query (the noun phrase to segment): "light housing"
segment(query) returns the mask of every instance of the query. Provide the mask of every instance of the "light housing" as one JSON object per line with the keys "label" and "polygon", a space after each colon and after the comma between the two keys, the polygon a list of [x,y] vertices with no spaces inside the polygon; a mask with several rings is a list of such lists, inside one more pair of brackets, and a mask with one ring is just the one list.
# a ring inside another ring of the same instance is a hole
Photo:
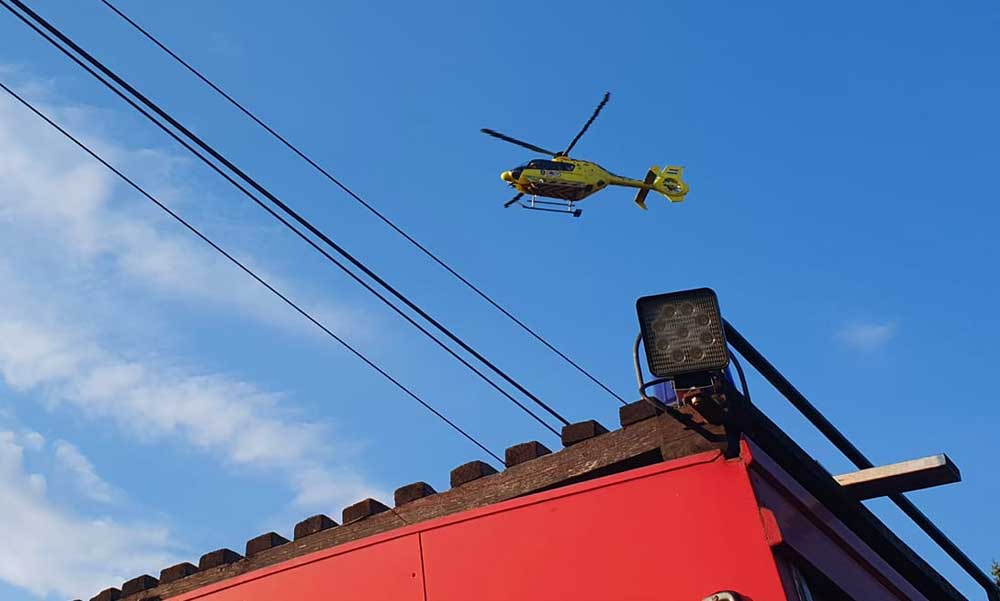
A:
{"label": "light housing", "polygon": [[649,369],[652,374],[661,378],[670,378],[687,373],[721,371],[728,367],[729,359],[721,314],[715,292],[707,287],[692,290],[642,297],[637,300],[636,306]]}

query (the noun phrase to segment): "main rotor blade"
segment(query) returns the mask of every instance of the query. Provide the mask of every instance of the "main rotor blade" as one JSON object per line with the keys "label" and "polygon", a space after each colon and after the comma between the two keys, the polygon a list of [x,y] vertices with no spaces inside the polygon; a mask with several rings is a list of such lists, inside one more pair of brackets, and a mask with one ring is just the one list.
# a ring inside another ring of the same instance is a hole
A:
{"label": "main rotor blade", "polygon": [[557,154],[551,151],[506,135],[491,129],[483,128],[481,132],[488,135],[533,151],[551,156],[555,156]]}
{"label": "main rotor blade", "polygon": [[509,207],[520,200],[520,198],[524,196],[524,193],[519,193],[516,195],[510,200],[504,204],[504,208],[508,208]]}
{"label": "main rotor blade", "polygon": [[567,156],[597,117],[610,98],[610,93],[606,92],[602,100],[596,108],[591,116],[580,131],[564,151],[559,154]]}

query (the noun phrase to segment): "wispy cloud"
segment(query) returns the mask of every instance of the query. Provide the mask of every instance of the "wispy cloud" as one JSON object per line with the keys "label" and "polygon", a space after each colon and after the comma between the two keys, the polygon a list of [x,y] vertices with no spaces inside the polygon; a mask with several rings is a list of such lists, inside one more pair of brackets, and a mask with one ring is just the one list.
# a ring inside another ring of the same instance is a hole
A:
{"label": "wispy cloud", "polygon": [[57,440],[54,444],[54,450],[53,454],[56,464],[72,479],[73,483],[82,495],[91,500],[100,503],[111,503],[119,496],[119,492],[113,486],[98,475],[94,466],[88,458],[84,456],[76,446],[64,440]]}
{"label": "wispy cloud", "polygon": [[[71,405],[91,416],[111,419],[133,432],[142,430],[157,438],[171,437],[206,450],[219,451],[232,464],[342,472],[328,464],[335,451],[325,428],[279,408],[288,399],[235,378],[189,367],[185,358],[149,357],[135,352],[137,332],[120,333],[118,324],[143,307],[133,303],[121,307],[113,292],[140,284],[164,298],[182,298],[190,309],[235,306],[266,326],[301,320],[245,275],[177,231],[174,222],[159,220],[159,213],[128,210],[115,196],[124,190],[106,170],[10,101],[0,98],[0,251],[0,297],[0,350],[0,372],[10,387],[23,392],[41,390],[53,405]],[[153,150],[129,151],[90,131],[87,140],[123,164],[141,163],[161,176],[154,186],[176,193],[185,190],[175,169],[183,162]],[[331,318],[333,328],[350,329],[360,322],[348,310],[312,302],[318,313]],[[86,121],[87,108],[47,104],[46,110],[78,124]],[[271,277],[286,289],[296,288]],[[303,480],[293,473],[289,483]],[[352,317],[339,323],[337,315]]]}
{"label": "wispy cloud", "polygon": [[14,304],[7,302],[8,317],[0,319],[0,340],[18,340],[18,345],[0,345],[0,373],[11,389],[22,393],[40,392],[54,408],[70,407],[90,417],[110,420],[131,436],[142,436],[152,440],[170,439],[222,457],[228,464],[246,466],[284,476],[286,485],[295,491],[295,501],[304,506],[336,506],[379,493],[345,465],[334,460],[338,451],[326,426],[296,417],[293,411],[281,407],[283,395],[263,391],[251,383],[214,373],[194,373],[182,367],[165,365],[162,356],[154,363],[139,357],[125,357],[105,348],[71,324],[46,322],[39,316],[19,319],[9,314]]}
{"label": "wispy cloud", "polygon": [[44,437],[40,433],[33,431],[25,431],[20,434],[20,443],[26,448],[33,451],[41,450],[46,442]]}
{"label": "wispy cloud", "polygon": [[119,582],[157,566],[169,565],[177,560],[177,548],[166,528],[149,524],[121,523],[112,519],[88,517],[56,504],[46,494],[45,475],[28,470],[25,460],[27,454],[42,452],[38,439],[32,440],[15,431],[0,429],[0,528],[6,544],[0,545],[0,579],[27,590],[38,596],[57,595],[70,599],[87,591],[96,591]]}
{"label": "wispy cloud", "polygon": [[837,334],[837,338],[843,343],[857,350],[869,352],[884,347],[896,333],[896,322],[890,322],[858,323],[856,322],[844,326]]}
{"label": "wispy cloud", "polygon": [[[206,307],[238,312],[257,321],[299,331],[313,331],[301,317],[289,311],[286,305],[156,209],[107,170],[6,96],[0,99],[0,230],[5,235],[0,250],[15,248],[49,264],[68,263],[84,275],[122,279],[168,298],[205,303]],[[175,206],[196,205],[199,196],[183,184],[187,162],[160,151],[148,149],[130,150],[115,145],[89,129],[88,117],[100,113],[85,108],[41,103],[47,112],[83,131],[81,137],[112,161],[132,172],[158,195],[172,201]],[[352,308],[319,301],[316,295],[275,275],[238,247],[232,250],[240,259],[341,333],[365,334],[366,315]]]}
{"label": "wispy cloud", "polygon": [[[142,316],[155,314],[164,302],[182,301],[185,313],[236,309],[249,324],[299,333],[302,322],[245,276],[187,238],[155,212],[130,209],[119,198],[127,192],[98,165],[5,98],[0,98],[0,305],[0,376],[12,394],[42,402],[48,408],[118,425],[122,444],[161,444],[195,449],[221,462],[274,481],[289,492],[289,504],[299,510],[338,507],[364,497],[382,495],[352,463],[352,441],[338,439],[328,423],[295,411],[294,398],[172,352]],[[0,579],[39,593],[72,594],[45,577],[57,563],[73,586],[95,591],[146,568],[168,564],[168,536],[161,528],[120,524],[112,519],[86,520],[53,504],[45,497],[45,475],[27,472],[21,458],[26,449],[50,448],[56,476],[74,481],[87,499],[107,503],[123,493],[100,477],[93,464],[66,440],[47,445],[41,436],[4,439],[0,469],[0,521],[0,529],[10,540],[29,541],[28,550],[21,544],[0,547]],[[186,194],[176,158],[153,151],[135,151],[115,145],[92,130],[85,137],[118,163],[149,166],[143,173],[159,173],[156,187],[178,197]],[[301,288],[268,276],[339,330],[357,334],[366,322],[351,309],[310,299]],[[47,104],[45,109],[76,124],[87,124],[88,108]]]}

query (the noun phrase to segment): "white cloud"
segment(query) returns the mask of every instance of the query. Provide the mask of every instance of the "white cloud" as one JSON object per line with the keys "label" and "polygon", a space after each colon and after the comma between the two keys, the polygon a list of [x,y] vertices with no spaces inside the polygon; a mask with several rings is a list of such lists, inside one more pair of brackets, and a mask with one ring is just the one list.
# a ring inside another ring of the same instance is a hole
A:
{"label": "white cloud", "polygon": [[35,451],[41,450],[45,443],[45,438],[40,433],[32,431],[27,431],[22,434],[21,439],[21,444],[28,449]]}
{"label": "white cloud", "polygon": [[886,345],[896,332],[896,322],[884,322],[882,323],[855,323],[847,325],[840,330],[837,334],[838,339],[845,344],[855,349],[868,352],[876,350]]}
{"label": "white cloud", "polygon": [[[51,264],[67,263],[87,276],[98,270],[104,277],[121,278],[169,298],[200,302],[224,311],[238,310],[248,317],[295,331],[314,333],[313,327],[257,283],[117,179],[117,177],[5,94],[0,103],[0,252],[15,250]],[[183,186],[187,162],[156,150],[131,150],[118,147],[88,130],[101,112],[83,107],[57,106],[41,102],[44,111],[84,133],[79,136],[113,163],[123,167],[173,206],[196,205],[200,195]],[[295,299],[339,333],[367,335],[367,317],[356,310],[323,302],[270,272],[237,248],[234,254],[263,277]]]}
{"label": "white cloud", "polygon": [[57,440],[54,444],[54,458],[58,466],[70,475],[75,485],[83,495],[93,501],[101,503],[112,503],[119,495],[118,491],[113,486],[98,475],[95,468],[88,458],[83,455],[75,445],[63,440]]}
{"label": "white cloud", "polygon": [[25,453],[39,450],[24,446],[24,439],[12,431],[0,431],[0,528],[5,542],[0,547],[0,579],[27,590],[38,596],[57,595],[67,598],[79,597],[86,591],[97,591],[137,575],[178,561],[176,545],[172,543],[167,529],[153,525],[120,523],[112,519],[86,517],[59,506],[46,497],[45,476],[30,472],[25,465]]}
{"label": "white cloud", "polygon": [[[118,425],[125,444],[159,444],[194,448],[228,466],[249,470],[289,490],[291,506],[301,511],[342,506],[368,496],[382,496],[352,464],[349,441],[339,441],[329,425],[293,411],[294,399],[216,369],[194,366],[190,357],[174,357],[144,316],[156,315],[161,302],[182,301],[185,312],[238,309],[249,322],[292,332],[307,331],[301,319],[220,257],[198,245],[154,211],[138,210],[120,200],[143,202],[90,159],[17,106],[0,97],[0,378],[13,393],[42,402],[47,408]],[[24,450],[44,448],[44,437],[6,439],[0,472],[0,521],[0,529],[9,540],[30,541],[30,549],[0,544],[0,579],[39,593],[68,592],[45,577],[56,567],[79,590],[98,590],[154,566],[168,565],[168,533],[156,527],[123,525],[111,519],[85,520],[46,500],[46,475],[27,473],[20,458]],[[92,134],[83,136],[116,163],[147,165],[146,173],[160,171],[155,188],[176,196],[186,195],[177,172],[179,161],[156,151],[129,151]],[[70,477],[95,501],[115,500],[119,489],[101,479],[93,465],[66,441],[51,445],[56,469],[48,477]],[[304,304],[339,332],[365,333],[365,318],[343,307],[307,300]],[[87,129],[91,109],[47,105],[46,111]],[[267,276],[283,290],[293,287]]]}
{"label": "white cloud", "polygon": [[[349,469],[329,465],[335,450],[324,428],[278,409],[287,399],[234,378],[184,366],[185,361],[141,355],[119,347],[136,346],[135,340],[109,347],[120,329],[119,323],[143,308],[133,305],[119,306],[112,292],[138,283],[166,299],[180,298],[195,308],[241,308],[245,314],[262,322],[304,328],[305,322],[243,273],[154,211],[132,211],[115,197],[120,188],[132,201],[146,203],[131,190],[120,187],[112,174],[14,102],[0,99],[0,282],[0,366],[0,373],[11,388],[24,392],[41,390],[52,406],[70,405],[92,417],[110,418],[131,432],[143,431],[156,438],[169,437],[211,452],[221,452],[229,463],[292,471],[288,483],[300,482],[302,470],[320,470],[348,474]],[[83,137],[116,163],[144,165],[144,172],[160,172],[155,187],[176,195],[185,191],[176,168],[184,162],[153,150],[129,151],[91,133]],[[306,302],[334,329],[356,333],[360,318],[350,310]],[[47,105],[45,111],[86,129],[87,117],[98,113],[88,108]],[[141,334],[127,328],[125,338],[139,338]],[[280,289],[291,287],[268,276]]]}
{"label": "white cloud", "polygon": [[[287,484],[297,491],[296,497],[303,505],[344,504],[376,493],[356,472],[331,464],[335,453],[327,427],[301,419],[281,407],[282,395],[265,392],[250,383],[222,375],[191,373],[183,368],[164,365],[162,356],[155,364],[139,358],[124,358],[104,348],[67,324],[46,323],[37,317],[30,320],[0,316],[0,339],[18,343],[0,345],[0,374],[11,389],[23,393],[39,390],[56,407],[68,405],[90,417],[110,420],[126,431],[157,439],[170,438],[223,457],[230,463],[287,474]],[[314,482],[316,474],[328,475],[339,473],[335,486]],[[316,493],[319,488],[329,491],[322,495]]]}

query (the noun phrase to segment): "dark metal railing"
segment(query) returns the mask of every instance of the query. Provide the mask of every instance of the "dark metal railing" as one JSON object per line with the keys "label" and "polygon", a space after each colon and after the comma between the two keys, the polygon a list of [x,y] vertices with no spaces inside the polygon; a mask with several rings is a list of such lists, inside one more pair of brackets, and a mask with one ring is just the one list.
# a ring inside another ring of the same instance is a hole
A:
{"label": "dark metal railing", "polygon": [[[728,343],[801,413],[839,450],[859,469],[873,468],[874,464],[842,433],[756,349],[730,323],[725,322],[725,332]],[[909,517],[950,557],[985,590],[988,601],[1000,601],[1000,589],[990,576],[985,572],[952,541],[918,508],[902,493],[889,495],[889,499]]]}

